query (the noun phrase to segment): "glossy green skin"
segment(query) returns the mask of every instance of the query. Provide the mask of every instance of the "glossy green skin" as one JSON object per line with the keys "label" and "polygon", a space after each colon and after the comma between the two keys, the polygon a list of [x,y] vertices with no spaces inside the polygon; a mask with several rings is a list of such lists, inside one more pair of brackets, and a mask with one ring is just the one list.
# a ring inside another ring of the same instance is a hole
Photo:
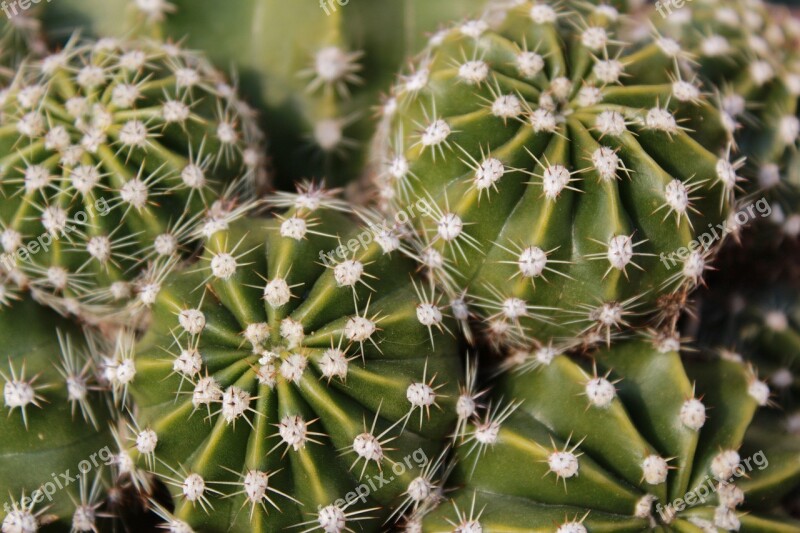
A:
{"label": "glossy green skin", "polygon": [[[654,12],[652,21],[665,36],[679,39],[685,51],[692,54],[697,63],[693,65],[684,64],[684,71],[693,72],[719,89],[720,96],[738,95],[746,100],[746,113],[734,117],[742,126],[738,133],[738,141],[741,153],[748,158],[746,174],[750,181],[744,186],[752,193],[765,193],[774,208],[780,207],[786,217],[800,214],[800,170],[797,147],[800,139],[788,144],[779,136],[781,118],[790,116],[800,119],[800,38],[797,22],[793,30],[789,25],[791,19],[789,13],[756,0],[738,0],[724,3],[710,0],[703,0],[691,3],[681,17],[662,17]],[[727,40],[731,50],[721,57],[710,56],[703,52],[703,40],[710,36],[720,36]],[[776,164],[780,170],[780,183],[768,186],[759,179],[759,172],[768,164]],[[762,60],[775,72],[773,77],[761,85],[754,80],[751,67]],[[722,7],[740,20],[737,24],[732,24],[719,12]],[[760,48],[751,45],[751,39],[757,39],[763,43]],[[796,238],[796,231],[787,228],[786,233]],[[775,221],[785,222],[776,216]]]}
{"label": "glossy green skin", "polygon": [[[427,331],[416,319],[417,300],[409,278],[414,269],[396,253],[386,256],[376,244],[360,249],[355,256],[365,264],[366,282],[375,292],[360,284],[357,290],[359,315],[369,300],[368,318],[379,314],[378,329],[362,347],[343,338],[343,327],[355,311],[351,287],[338,287],[332,272],[319,262],[318,252],[336,248],[337,239],[310,234],[301,242],[279,235],[279,221],[256,219],[240,223],[214,236],[207,246],[204,262],[214,253],[242,240],[238,251],[250,251],[238,261],[243,265],[229,280],[212,279],[203,291],[204,280],[209,276],[208,263],[168,278],[153,310],[152,326],[137,348],[133,396],[140,409],[139,426],[155,429],[159,439],[155,452],[158,473],[176,477],[162,465],[202,474],[208,485],[228,495],[243,488],[214,483],[241,479],[233,473],[255,469],[275,473],[268,483],[301,502],[301,506],[280,495],[268,493],[281,512],[267,504],[268,514],[258,506],[250,519],[251,506],[242,494],[225,500],[210,494],[213,510],[208,513],[180,496],[180,488],[171,487],[176,503],[175,516],[201,531],[280,531],[303,522],[315,520],[318,509],[333,503],[380,473],[377,463],[370,462],[362,477],[363,458],[349,471],[356,456],[350,447],[355,436],[369,429],[380,409],[375,435],[396,424],[386,435],[394,438],[385,452],[390,461],[400,461],[420,448],[431,461],[437,458],[455,421],[455,404],[461,364],[455,340],[434,330],[435,348]],[[187,342],[187,334],[178,327],[177,311],[200,306],[207,321],[197,346],[203,358],[203,368],[225,388],[233,384],[255,396],[246,418],[228,426],[214,405],[208,419],[205,405],[193,414],[191,385],[172,372],[172,359]],[[284,358],[296,352],[308,356],[308,367],[298,382],[289,381],[279,372],[275,389],[257,381],[260,354],[253,352],[240,334],[248,324],[268,322],[271,334],[263,346]],[[392,508],[401,502],[408,483],[419,474],[418,463],[401,475],[393,473],[386,458],[379,467],[395,480],[371,492],[365,503],[357,500],[347,511],[377,508],[365,514],[370,520],[348,523],[348,527],[377,532]],[[276,426],[284,416],[300,414],[306,422],[317,419],[307,430],[324,434],[297,451],[282,444]],[[402,418],[410,411],[405,389],[412,383],[421,382],[424,375],[438,387],[436,404],[421,418],[417,408],[403,428]],[[341,236],[343,243],[361,230],[342,215],[323,209],[309,217],[319,222],[318,231]],[[339,346],[352,358],[345,380],[334,376],[330,381],[321,374],[320,360],[325,350]],[[282,276],[292,287],[293,299],[276,309],[262,299],[263,280]],[[281,321],[287,316],[303,324],[306,335],[298,347],[290,349],[279,333]]]}
{"label": "glossy green skin", "polygon": [[[225,79],[204,60],[183,50],[172,58],[156,43],[130,40],[107,50],[95,50],[92,43],[68,49],[69,62],[48,75],[35,65],[26,71],[7,97],[0,120],[0,188],[5,199],[0,207],[3,230],[12,230],[18,234],[18,246],[4,249],[2,267],[21,270],[25,278],[22,282],[64,301],[63,308],[80,315],[104,315],[93,308],[98,304],[118,309],[129,303],[135,292],[132,284],[153,264],[165,265],[192,252],[197,232],[215,201],[224,198],[224,210],[250,198],[261,167],[244,159],[248,150],[259,153],[260,133],[238,96],[221,96],[216,86]],[[78,95],[86,98],[88,108],[100,103],[110,114],[111,123],[94,153],[85,150],[77,161],[63,162],[59,150],[47,146],[43,134],[60,126],[66,129],[71,144],[80,145],[84,134],[76,119],[66,109],[67,100]],[[40,135],[29,137],[18,133],[19,122],[31,111],[20,104],[17,95],[26,87],[48,84],[48,91],[40,103],[48,118]],[[135,119],[147,125],[149,136],[146,147],[121,144],[122,128]],[[161,111],[166,98],[182,100],[191,107],[191,115],[183,122],[167,122]],[[103,66],[107,79],[92,90],[78,85],[77,72],[85,65]],[[116,86],[136,82],[140,95],[130,107],[124,107],[111,97]],[[52,236],[43,222],[44,206],[64,211],[68,222]],[[146,203],[139,205],[125,199],[124,186],[135,179],[148,183]],[[44,166],[50,177],[47,186],[28,189],[23,179],[28,168]],[[82,167],[94,167],[100,179],[88,191],[77,186],[72,172]],[[147,64],[137,70],[126,70],[117,64],[121,54],[135,50],[146,54]],[[185,167],[202,161],[205,183],[192,188],[181,178]],[[89,255],[91,238],[109,238],[114,248],[110,258]],[[184,67],[195,69],[200,84],[192,88],[178,87],[175,70]],[[50,267],[61,267],[74,276],[64,288],[50,282],[46,272]],[[155,249],[156,238],[170,231],[178,247],[164,255]],[[224,121],[233,124],[236,140],[228,144],[220,140],[217,128]],[[128,284],[130,296],[120,296],[110,290],[115,282]]]}
{"label": "glossy green skin", "polygon": [[[615,25],[593,14],[584,21],[563,16],[558,23],[535,24],[529,16],[529,2],[511,11],[500,29],[487,31],[476,41],[454,28],[439,46],[432,44],[419,56],[430,72],[426,88],[416,92],[396,86],[398,112],[384,116],[384,135],[376,140],[378,155],[386,167],[401,154],[411,168],[405,178],[394,179],[387,170],[375,178],[389,212],[400,212],[421,198],[436,203],[436,212],[459,215],[473,246],[461,238],[463,253],[437,234],[438,216],[417,216],[411,221],[420,236],[417,248],[439,250],[447,266],[434,269],[434,275],[455,294],[467,290],[478,316],[504,319],[497,300],[514,296],[541,308],[529,311],[542,317],[506,321],[523,342],[573,341],[579,335],[602,329],[589,314],[604,303],[623,303],[638,316],[626,318],[635,322],[668,303],[658,301],[694,283],[681,275],[685,257],[668,256],[691,242],[709,225],[726,220],[731,192],[717,178],[716,165],[726,143],[719,116],[707,101],[681,103],[671,95],[674,64],[653,42],[630,48],[618,58],[627,66],[620,85],[607,85],[601,103],[582,109],[575,95],[584,84],[594,83],[592,52],[580,43],[575,26],[600,25],[615,39]],[[566,121],[553,132],[535,132],[525,115],[507,119],[494,115],[490,108],[498,95],[514,94],[535,111],[540,95],[557,75],[569,77],[573,88],[565,105]],[[628,121],[642,119],[649,108],[667,103],[681,125],[693,130],[669,134],[632,124],[620,137],[602,136],[594,127],[598,113],[619,110]],[[665,208],[665,186],[674,179],[690,184],[702,182],[691,196],[694,210],[679,218]],[[589,156],[602,145],[614,149],[631,172],[629,177],[620,170],[616,180],[601,180]],[[609,238],[633,234],[635,257],[624,271],[611,268],[605,254]],[[523,277],[516,263],[520,249],[534,245],[550,253],[544,277]],[[546,198],[542,184],[543,165],[561,164],[576,175],[555,199]],[[474,166],[490,155],[503,163],[507,171],[492,188],[477,190]],[[524,79],[514,64],[523,45],[545,57],[545,69],[531,79]],[[490,66],[488,81],[473,86],[458,78],[459,65],[477,56]],[[434,118],[446,120],[452,131],[444,143],[429,148],[422,144],[420,134],[432,122]],[[615,45],[609,44],[608,57],[618,56]]]}
{"label": "glossy green skin", "polygon": [[[157,30],[159,34],[174,39],[185,39],[188,46],[206,51],[218,67],[235,67],[245,96],[261,110],[263,122],[271,133],[271,153],[281,189],[289,189],[293,181],[309,177],[325,177],[330,185],[343,185],[359,176],[369,139],[374,131],[371,112],[410,54],[421,46],[426,35],[436,30],[443,22],[479,14],[486,0],[453,0],[432,2],[427,0],[351,0],[342,7],[334,0],[326,15],[318,0],[238,0],[232,5],[222,5],[215,0],[178,0],[170,2],[176,9]],[[59,5],[48,5],[44,20],[49,31],[59,37],[67,36],[77,26],[104,35],[124,35],[137,18],[128,0],[66,0]],[[348,83],[349,97],[344,97],[333,90],[306,92],[310,79],[298,73],[313,66],[314,53],[325,46],[336,46],[348,51],[362,51],[360,84]],[[313,125],[323,119],[344,119],[348,123],[344,136],[355,141],[357,145],[342,147],[342,153],[327,153],[313,141]]]}
{"label": "glossy green skin", "polygon": [[[677,352],[660,352],[648,341],[627,341],[594,354],[598,374],[616,382],[617,395],[606,408],[590,404],[583,387],[594,376],[591,364],[575,362],[564,356],[556,357],[551,364],[523,373],[513,372],[494,386],[493,397],[503,405],[514,399],[522,404],[500,427],[498,441],[480,451],[471,437],[456,448],[457,464],[448,486],[457,487],[451,496],[460,511],[479,519],[484,532],[507,531],[552,531],[564,522],[585,517],[582,524],[590,531],[650,531],[648,519],[637,518],[633,511],[641,496],[653,494],[660,504],[680,498],[707,482],[712,460],[721,450],[738,450],[758,405],[747,393],[749,378],[743,365],[723,360],[684,363]],[[655,504],[651,510],[659,531],[701,531],[687,519],[697,517],[713,520],[716,493],[702,503],[678,512],[675,520],[668,524],[661,520]],[[579,457],[578,475],[558,481],[546,462],[555,446],[560,452],[566,447]],[[666,482],[652,486],[643,480],[642,460],[652,453],[668,459],[671,469]],[[708,411],[705,423],[698,431],[684,425],[678,415],[687,398],[701,398]],[[423,532],[444,531],[448,520],[458,524],[453,506],[446,502],[423,519]],[[753,517],[742,517],[742,531],[791,531],[794,524]],[[745,489],[745,506],[749,494]]]}
{"label": "glossy green skin", "polygon": [[[7,405],[2,405],[3,414],[0,418],[0,485],[4,503],[19,502],[23,492],[29,497],[44,484],[53,481],[52,475],[64,474],[74,479],[62,489],[53,491],[52,502],[43,497],[34,507],[34,514],[48,507],[46,512],[40,518],[55,521],[44,531],[69,531],[76,504],[81,502],[79,490],[79,463],[94,456],[99,468],[92,467],[87,479],[88,485],[110,468],[103,462],[109,460],[115,448],[108,422],[111,418],[108,401],[101,392],[90,392],[90,404],[98,424],[97,428],[83,418],[79,406],[73,410],[67,395],[65,380],[59,372],[61,351],[56,334],[57,330],[70,339],[77,354],[86,349],[80,328],[27,298],[14,304],[13,308],[0,309],[0,338],[3,338],[3,359],[0,369],[8,377],[9,360],[19,378],[19,371],[24,361],[26,379],[39,374],[34,387],[50,386],[36,392],[44,398],[39,409],[31,404],[26,410],[29,425],[26,429],[19,408],[9,414]],[[0,523],[6,514],[4,508],[0,505]],[[81,365],[85,362],[78,356]]]}

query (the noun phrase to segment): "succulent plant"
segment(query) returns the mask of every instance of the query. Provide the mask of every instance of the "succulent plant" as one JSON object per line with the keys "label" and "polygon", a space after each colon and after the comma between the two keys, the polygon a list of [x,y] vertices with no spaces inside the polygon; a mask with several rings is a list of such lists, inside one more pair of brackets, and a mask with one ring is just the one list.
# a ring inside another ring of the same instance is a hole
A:
{"label": "succulent plant", "polygon": [[[502,344],[567,343],[610,337],[617,329],[647,322],[654,314],[666,321],[680,309],[686,292],[701,280],[709,256],[723,237],[738,181],[739,161],[729,159],[730,132],[696,80],[682,78],[663,43],[654,39],[630,48],[618,38],[621,14],[608,5],[565,6],[515,1],[496,28],[485,20],[472,20],[435,35],[383,109],[383,124],[375,145],[385,168],[374,178],[385,210],[396,215],[406,213],[416,233],[415,254],[463,312],[479,316],[492,339]],[[431,205],[427,212],[414,216],[406,211],[421,198]]]}
{"label": "succulent plant", "polygon": [[425,531],[552,531],[576,533],[591,531],[795,531],[798,524],[742,513],[736,508],[747,505],[749,493],[738,487],[748,474],[761,472],[774,459],[758,451],[747,457],[740,454],[742,439],[758,406],[766,404],[770,389],[741,364],[721,359],[685,363],[677,350],[680,340],[661,336],[656,340],[627,340],[584,359],[559,356],[547,361],[533,354],[495,384],[489,406],[468,425],[455,450],[456,460],[446,490],[441,488],[409,525]]}
{"label": "succulent plant", "polygon": [[25,297],[10,308],[0,309],[0,335],[3,339],[3,360],[0,366],[0,378],[3,388],[3,415],[0,419],[0,484],[3,500],[0,512],[3,533],[30,533],[47,524],[56,524],[50,527],[77,532],[97,531],[108,511],[104,503],[111,478],[114,443],[109,426],[109,401],[96,377],[93,356],[94,345],[86,343],[81,329]]}
{"label": "succulent plant", "polygon": [[1,267],[15,284],[33,289],[38,298],[87,319],[119,309],[138,293],[142,303],[148,303],[148,289],[181,257],[187,255],[207,224],[215,226],[239,213],[252,197],[254,187],[262,178],[261,137],[249,107],[236,96],[235,89],[200,55],[171,44],[107,39],[85,43],[71,42],[62,50],[21,69],[4,95],[0,120],[0,185],[4,199],[0,208]]}
{"label": "succulent plant", "polygon": [[728,122],[737,126],[739,147],[750,163],[742,171],[749,181],[747,188],[751,192],[766,191],[775,208],[772,221],[780,225],[784,234],[794,238],[800,235],[800,159],[798,153],[800,138],[800,23],[783,9],[770,6],[758,0],[740,0],[721,2],[714,0],[699,0],[671,13],[666,13],[662,5],[653,16],[653,20],[665,38],[676,40],[683,51],[680,57],[681,70],[687,78],[696,76],[716,87],[716,94]]}
{"label": "succulent plant", "polygon": [[323,190],[310,185],[296,195],[280,195],[274,203],[289,210],[274,218],[242,220],[211,236],[199,264],[167,278],[152,310],[152,325],[135,350],[135,378],[127,380],[137,407],[135,443],[129,452],[158,476],[172,492],[176,510],[159,512],[174,531],[282,531],[292,525],[306,531],[378,531],[383,521],[428,487],[426,475],[439,456],[464,409],[458,406],[461,359],[455,340],[447,332],[454,327],[429,287],[412,282],[413,263],[396,251],[399,240],[388,231],[358,225],[339,212],[350,208]]}

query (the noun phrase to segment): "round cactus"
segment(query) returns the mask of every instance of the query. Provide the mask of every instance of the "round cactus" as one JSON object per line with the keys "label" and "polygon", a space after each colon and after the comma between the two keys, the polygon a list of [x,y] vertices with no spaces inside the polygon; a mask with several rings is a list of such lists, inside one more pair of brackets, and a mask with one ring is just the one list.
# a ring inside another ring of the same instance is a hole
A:
{"label": "round cactus", "polygon": [[0,484],[3,500],[0,512],[3,533],[33,533],[46,524],[58,523],[58,529],[78,532],[96,531],[109,510],[104,504],[111,477],[109,472],[114,459],[113,440],[109,426],[109,403],[96,377],[91,344],[87,345],[81,330],[47,309],[27,298],[14,304],[13,309],[0,309],[0,336],[3,340],[3,360],[0,364],[0,378],[3,388],[3,415],[0,419]]}
{"label": "round cactus", "polygon": [[261,135],[254,124],[253,113],[236,95],[235,90],[199,55],[170,44],[106,39],[82,44],[71,42],[64,49],[22,69],[4,95],[0,120],[0,184],[4,199],[0,208],[0,267],[20,286],[33,288],[37,296],[65,311],[85,316],[102,315],[127,303],[138,290],[147,302],[146,287],[162,276],[182,256],[187,255],[209,219],[218,224],[238,212],[251,195],[261,171]]}
{"label": "round cactus", "polygon": [[[632,340],[593,354],[591,361],[560,356],[547,361],[532,354],[495,386],[489,407],[471,422],[456,449],[456,462],[447,486],[455,488],[450,502],[444,502],[449,493],[440,486],[425,508],[408,525],[423,531],[552,531],[576,533],[591,531],[709,531],[728,530],[789,531],[798,526],[740,513],[737,507],[747,508],[748,493],[739,487],[745,477],[763,470],[772,459],[759,452],[744,457],[739,446],[757,408],[766,403],[769,390],[742,365],[721,359],[685,364],[676,350],[681,342],[670,337],[657,340]],[[774,529],[756,529],[767,524]]]}
{"label": "round cactus", "polygon": [[160,511],[172,531],[282,531],[293,525],[305,531],[378,531],[385,520],[427,487],[426,476],[442,451],[458,417],[460,359],[456,342],[447,332],[454,327],[429,287],[412,282],[413,264],[395,251],[399,240],[388,231],[359,227],[340,213],[346,206],[313,186],[298,195],[281,196],[275,203],[290,209],[276,218],[240,221],[210,238],[198,266],[168,277],[153,307],[152,325],[135,350],[135,374],[120,385],[130,384],[138,408],[136,444],[130,451],[172,490],[175,512]]}
{"label": "round cactus", "polygon": [[769,7],[759,0],[739,0],[725,3],[714,0],[700,0],[670,14],[664,12],[664,5],[658,8],[652,19],[666,39],[677,39],[683,51],[679,61],[684,76],[696,76],[716,86],[716,96],[728,122],[738,129],[738,146],[749,162],[742,173],[748,178],[747,190],[755,192],[764,191],[775,208],[771,220],[781,226],[784,234],[794,238],[800,235],[800,159],[798,153],[800,138],[800,23],[784,9]]}
{"label": "round cactus", "polygon": [[416,256],[457,303],[482,319],[492,338],[502,343],[573,343],[580,338],[607,338],[620,327],[642,323],[655,315],[663,321],[679,310],[685,291],[701,281],[708,257],[725,233],[723,229],[737,187],[739,162],[729,158],[730,133],[716,108],[695,80],[683,78],[664,43],[653,39],[633,47],[619,40],[620,14],[608,5],[573,9],[528,1],[514,2],[501,21],[473,20],[436,35],[387,103],[376,150],[386,166],[375,179],[385,210],[399,215],[422,198],[432,206],[423,216],[409,216],[416,233]]}

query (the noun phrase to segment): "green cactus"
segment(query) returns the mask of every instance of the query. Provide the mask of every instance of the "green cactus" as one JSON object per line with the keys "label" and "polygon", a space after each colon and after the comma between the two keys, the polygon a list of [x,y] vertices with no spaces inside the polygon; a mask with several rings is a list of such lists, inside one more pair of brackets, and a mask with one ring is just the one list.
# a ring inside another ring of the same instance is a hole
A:
{"label": "green cactus", "polygon": [[233,4],[224,6],[214,0],[133,1],[129,0],[65,0],[48,5],[44,17],[45,26],[56,36],[67,34],[78,24],[101,35],[124,35],[131,30],[185,40],[189,46],[207,51],[212,60],[220,66],[235,66],[240,73],[242,89],[249,100],[260,105],[272,136],[274,164],[283,189],[291,189],[291,181],[307,177],[325,177],[331,185],[342,185],[358,176],[365,159],[367,143],[373,132],[372,110],[397,71],[427,33],[435,31],[441,22],[480,13],[487,0],[453,0],[432,2],[427,0],[297,0],[290,2],[271,0],[238,0]]}
{"label": "green cactus", "polygon": [[109,401],[95,375],[96,370],[92,357],[93,345],[85,343],[82,330],[26,297],[11,308],[0,309],[0,336],[3,340],[3,360],[0,367],[5,411],[0,419],[0,484],[4,501],[0,514],[3,533],[33,533],[46,524],[54,524],[47,530],[82,532],[95,531],[108,515],[108,507],[104,505],[111,480],[114,443],[108,422],[110,418]]}
{"label": "green cactus", "polygon": [[223,531],[282,531],[291,526],[334,533],[353,530],[376,531],[388,517],[410,505],[414,487],[426,488],[426,473],[431,470],[459,416],[468,416],[459,401],[460,354],[449,332],[454,327],[429,288],[409,280],[413,264],[396,251],[400,241],[387,229],[359,227],[339,212],[350,207],[320,189],[310,185],[296,195],[281,195],[274,203],[289,210],[275,218],[240,221],[209,239],[199,265],[168,277],[153,307],[152,325],[135,350],[135,379],[127,380],[138,408],[136,444],[130,452],[167,484],[174,497],[175,510],[157,509],[172,530]]}
{"label": "green cactus", "polygon": [[429,515],[412,517],[409,525],[419,531],[552,531],[578,533],[605,531],[797,531],[798,524],[741,513],[737,508],[747,509],[749,492],[738,487],[746,475],[763,470],[772,459],[756,449],[751,457],[742,455],[739,446],[757,408],[766,403],[770,390],[741,364],[720,359],[685,363],[678,352],[679,339],[660,336],[658,340],[631,340],[593,354],[591,360],[559,356],[549,359],[536,354],[520,359],[514,370],[495,385],[489,408],[470,423],[455,450],[456,462],[445,490],[440,486],[428,506]]}
{"label": "green cactus", "polygon": [[[715,225],[726,222],[737,185],[739,162],[730,160],[726,147],[731,134],[699,85],[676,72],[670,48],[652,39],[629,48],[618,38],[620,14],[610,6],[552,6],[545,3],[513,2],[504,17],[471,21],[436,35],[387,103],[375,150],[385,166],[374,178],[385,209],[397,216],[421,198],[432,204],[427,213],[412,217],[418,259],[463,310],[464,305],[481,318],[492,339],[501,344],[591,341],[608,338],[620,328],[644,322],[656,312],[661,320],[672,319],[680,308],[685,292],[701,281],[708,257],[724,234]],[[703,232],[709,236],[702,244],[697,239]]]}
{"label": "green cactus", "polygon": [[660,5],[653,16],[653,21],[664,36],[678,40],[682,49],[681,68],[685,76],[698,76],[717,87],[717,97],[728,122],[739,129],[738,146],[749,162],[742,173],[749,179],[748,192],[766,191],[768,198],[775,208],[772,221],[780,225],[785,235],[792,237],[800,236],[800,159],[798,153],[800,138],[800,23],[784,9],[769,7],[759,0],[740,0],[721,2],[714,0],[700,0],[672,13],[667,13],[669,3]]}
{"label": "green cactus", "polygon": [[19,287],[30,287],[39,299],[89,320],[134,303],[148,305],[151,289],[180,257],[192,252],[192,243],[210,227],[216,227],[243,211],[261,178],[261,137],[250,109],[201,55],[171,44],[105,39],[86,43],[70,42],[64,49],[22,69],[3,98],[0,122],[0,186],[4,199],[0,208],[1,267]]}

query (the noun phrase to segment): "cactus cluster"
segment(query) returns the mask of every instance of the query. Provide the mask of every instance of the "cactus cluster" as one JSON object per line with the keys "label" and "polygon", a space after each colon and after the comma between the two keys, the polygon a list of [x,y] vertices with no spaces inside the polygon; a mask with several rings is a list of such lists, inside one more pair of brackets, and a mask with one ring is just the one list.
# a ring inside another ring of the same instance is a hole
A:
{"label": "cactus cluster", "polygon": [[[278,204],[293,206],[276,218],[245,220],[213,235],[197,265],[168,279],[153,308],[153,326],[135,349],[135,377],[130,383],[138,409],[136,447],[130,451],[171,489],[177,506],[170,519],[199,531],[282,531],[291,526],[338,533],[360,527],[371,531],[427,489],[429,473],[442,452],[448,434],[458,417],[460,354],[450,333],[454,327],[438,307],[438,299],[426,285],[416,285],[410,277],[413,265],[391,252],[398,246],[391,234],[374,235],[337,212],[340,203],[312,188],[299,195],[282,197]],[[344,254],[320,263],[321,250],[344,250]]]}
{"label": "cactus cluster", "polygon": [[87,43],[71,41],[65,48],[21,68],[3,95],[0,117],[0,181],[3,197],[0,213],[3,270],[10,283],[33,290],[36,296],[63,311],[89,319],[130,306],[133,301],[149,305],[152,289],[178,260],[192,252],[193,243],[205,232],[239,213],[251,201],[256,183],[262,178],[262,136],[255,124],[252,110],[236,96],[235,89],[200,55],[168,43],[106,39]]}
{"label": "cactus cluster", "polygon": [[[425,0],[302,0],[289,5],[279,0],[239,0],[228,9],[221,10],[215,0],[132,1],[128,0],[64,0],[53,6],[45,22],[56,34],[67,26],[88,21],[93,31],[122,36],[131,30],[185,40],[188,46],[205,50],[218,65],[234,65],[240,75],[243,94],[262,107],[263,121],[270,129],[273,163],[281,186],[291,189],[293,180],[311,177],[325,177],[329,185],[343,186],[359,175],[373,131],[373,108],[397,71],[429,33],[435,31],[440,25],[482,10],[487,0],[463,0],[436,2]],[[125,16],[112,15],[115,10]]]}
{"label": "cactus cluster", "polygon": [[784,235],[795,239],[800,233],[800,157],[798,151],[800,140],[800,23],[783,9],[768,6],[759,0],[739,0],[722,2],[715,0],[700,0],[665,16],[662,8],[652,17],[661,35],[679,44],[683,52],[678,62],[684,75],[704,80],[714,87],[714,96],[723,110],[726,121],[736,128],[738,148],[749,160],[742,174],[748,178],[747,191],[755,194],[764,192],[775,207],[771,220],[782,229]]}

